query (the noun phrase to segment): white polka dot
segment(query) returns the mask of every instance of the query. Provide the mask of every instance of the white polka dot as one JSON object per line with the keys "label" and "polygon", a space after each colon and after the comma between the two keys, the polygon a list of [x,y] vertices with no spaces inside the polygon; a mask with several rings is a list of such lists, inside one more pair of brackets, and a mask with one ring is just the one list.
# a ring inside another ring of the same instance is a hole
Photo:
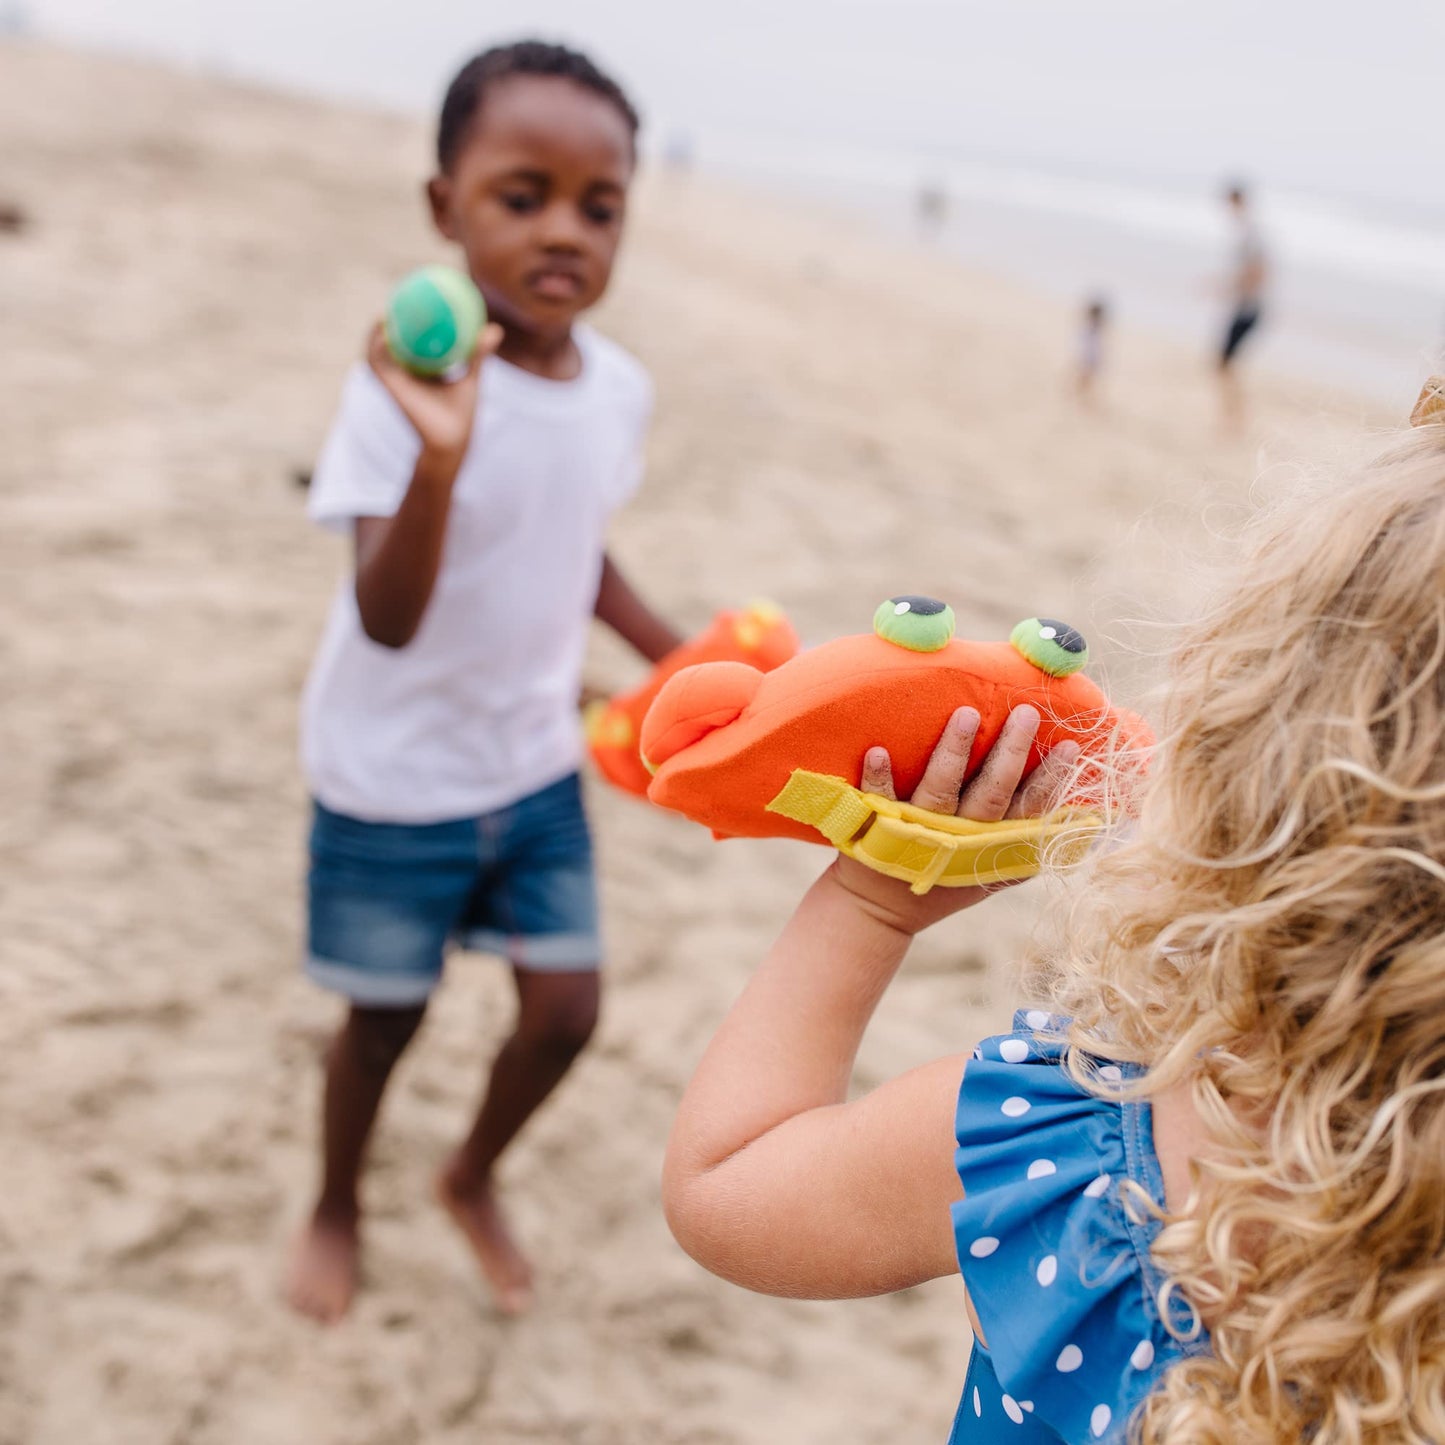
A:
{"label": "white polka dot", "polygon": [[981,1418],[981,1402],[979,1390],[976,1385],[973,1390],[973,1395],[972,1399],[974,1411],[976,1416]]}
{"label": "white polka dot", "polygon": [[1033,1401],[1025,1400],[1019,1402],[1022,1409],[1027,1412],[1032,1413],[1034,1410],[1034,1406]]}
{"label": "white polka dot", "polygon": [[1020,1063],[1027,1059],[1030,1051],[1026,1042],[1020,1039],[1010,1038],[1002,1041],[999,1046],[999,1052],[1002,1059],[1010,1063]]}
{"label": "white polka dot", "polygon": [[976,1239],[969,1245],[969,1253],[975,1258],[985,1258],[991,1255],[998,1249],[1000,1241],[997,1237],[985,1236]]}
{"label": "white polka dot", "polygon": [[1025,1015],[1025,1021],[1029,1028],[1036,1030],[1041,1030],[1049,1027],[1052,1022],[1052,1015],[1048,1012],[1036,1009],[1031,1009]]}
{"label": "white polka dot", "polygon": [[1057,1172],[1055,1163],[1048,1159],[1037,1159],[1030,1164],[1027,1171],[1028,1180],[1034,1180],[1052,1175]]}
{"label": "white polka dot", "polygon": [[1083,1192],[1086,1197],[1097,1198],[1103,1195],[1108,1189],[1111,1183],[1111,1176],[1106,1173],[1098,1176],[1086,1186]]}
{"label": "white polka dot", "polygon": [[1153,1363],[1155,1356],[1155,1349],[1151,1340],[1145,1339],[1136,1346],[1130,1357],[1131,1364],[1137,1371],[1146,1369]]}
{"label": "white polka dot", "polygon": [[975,1047],[972,1052],[973,1059],[982,1061],[983,1055],[982,1049],[979,1047]]}
{"label": "white polka dot", "polygon": [[1055,1255],[1050,1254],[1041,1261],[1036,1270],[1036,1278],[1041,1286],[1046,1287],[1051,1286],[1057,1275],[1058,1261]]}
{"label": "white polka dot", "polygon": [[1017,1118],[1028,1112],[1031,1106],[1028,1100],[1018,1096],[1011,1096],[1001,1104],[1001,1111],[1006,1117]]}
{"label": "white polka dot", "polygon": [[1100,1077],[1111,1082],[1122,1082],[1122,1071],[1118,1065],[1107,1064],[1100,1067],[1098,1071]]}
{"label": "white polka dot", "polygon": [[1051,640],[1057,636],[1057,629],[1049,626],[1041,627],[1038,634],[1041,639]]}
{"label": "white polka dot", "polygon": [[1022,1424],[1024,1416],[1021,1408],[1017,1402],[1013,1400],[1011,1396],[1004,1394],[1002,1398],[1003,1407],[1010,1420],[1017,1424]]}
{"label": "white polka dot", "polygon": [[1056,1362],[1056,1367],[1059,1372],[1069,1373],[1079,1369],[1083,1362],[1083,1355],[1081,1349],[1075,1344],[1071,1343],[1064,1348],[1059,1355]]}
{"label": "white polka dot", "polygon": [[1091,1431],[1096,1438],[1102,1437],[1111,1422],[1112,1414],[1110,1407],[1101,1403],[1093,1409],[1090,1419]]}
{"label": "white polka dot", "polygon": [[911,604],[906,601],[901,601],[895,604],[894,609],[895,615],[902,615],[908,613],[911,609]]}

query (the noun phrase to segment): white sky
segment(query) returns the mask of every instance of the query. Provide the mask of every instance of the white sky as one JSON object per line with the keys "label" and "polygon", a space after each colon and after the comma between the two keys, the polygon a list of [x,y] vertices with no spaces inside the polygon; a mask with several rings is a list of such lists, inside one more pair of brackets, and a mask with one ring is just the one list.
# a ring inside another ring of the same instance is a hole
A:
{"label": "white sky", "polygon": [[1445,215],[1445,154],[1439,143],[1440,85],[1445,72],[1445,9],[1435,0],[1205,0],[794,0],[328,0],[0,0],[0,13],[19,4],[37,32],[167,56],[306,89],[430,111],[454,66],[485,43],[532,33],[580,44],[616,73],[635,95],[654,134],[682,128],[702,138],[755,130],[802,142],[923,148],[932,142],[975,155],[1187,180],[1239,170],[1277,183],[1379,198]]}

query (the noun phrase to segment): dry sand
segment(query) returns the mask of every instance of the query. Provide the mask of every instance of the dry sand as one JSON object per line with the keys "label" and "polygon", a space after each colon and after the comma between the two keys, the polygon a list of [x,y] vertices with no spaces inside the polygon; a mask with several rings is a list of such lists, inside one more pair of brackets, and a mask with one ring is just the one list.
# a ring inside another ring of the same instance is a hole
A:
{"label": "dry sand", "polygon": [[[0,47],[0,197],[26,209],[29,226],[0,240],[0,569],[0,747],[0,940],[0,1441],[5,1445],[264,1445],[567,1441],[582,1445],[891,1445],[944,1438],[970,1345],[956,1280],[879,1301],[819,1305],[754,1298],[704,1275],[671,1244],[658,1207],[659,1157],[681,1084],[723,1010],[824,855],[801,845],[715,844],[688,825],[592,787],[611,957],[601,1037],[507,1163],[519,1229],[541,1265],[541,1306],[522,1323],[499,1320],[428,1192],[429,1173],[469,1116],[483,1065],[507,1025],[509,986],[495,960],[458,959],[390,1098],[375,1151],[364,1293],[350,1322],[326,1333],[290,1317],[276,1297],[282,1250],[314,1183],[319,1045],[337,1010],[297,975],[305,799],[294,761],[296,699],[344,551],[305,523],[292,471],[309,464],[361,335],[391,279],[434,252],[419,205],[428,134],[422,126],[40,47]],[[660,390],[649,483],[616,530],[615,549],[650,595],[691,628],[718,606],[771,595],[812,640],[865,627],[878,598],[905,589],[948,596],[967,635],[996,636],[1031,611],[1096,626],[1112,595],[1161,570],[1134,523],[1143,512],[1192,519],[1203,495],[1238,500],[1266,457],[1327,450],[1366,419],[1363,407],[1280,381],[1261,387],[1255,441],[1221,444],[1200,358],[1125,335],[1103,412],[1079,415],[1062,390],[1073,316],[926,252],[872,238],[860,223],[706,183],[643,186],[624,266],[600,322],[653,368]],[[972,1042],[1004,1019],[1034,906],[1025,890],[926,939],[887,1002],[863,1053],[860,1084]],[[616,645],[599,638],[593,677],[615,684],[638,674]]]}

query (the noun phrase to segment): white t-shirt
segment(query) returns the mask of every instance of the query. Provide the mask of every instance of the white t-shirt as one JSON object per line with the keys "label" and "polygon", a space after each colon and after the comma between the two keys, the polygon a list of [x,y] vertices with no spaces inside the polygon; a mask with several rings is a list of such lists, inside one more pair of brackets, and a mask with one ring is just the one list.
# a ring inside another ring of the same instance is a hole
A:
{"label": "white t-shirt", "polygon": [[[305,690],[302,722],[302,761],[312,793],[329,809],[370,821],[423,823],[473,816],[502,808],[572,772],[581,761],[577,701],[589,620],[596,601],[607,520],[638,486],[653,392],[646,371],[626,351],[588,328],[575,329],[582,370],[571,382],[548,381],[492,357],[483,364],[477,425],[454,486],[444,550],[433,594],[414,639],[400,650],[371,642],[362,629],[351,576],[339,589]],[[420,449],[419,436],[369,366],[357,365],[347,379],[339,411],[313,474],[308,511],[317,523],[349,533],[357,517],[394,515],[406,493]]]}

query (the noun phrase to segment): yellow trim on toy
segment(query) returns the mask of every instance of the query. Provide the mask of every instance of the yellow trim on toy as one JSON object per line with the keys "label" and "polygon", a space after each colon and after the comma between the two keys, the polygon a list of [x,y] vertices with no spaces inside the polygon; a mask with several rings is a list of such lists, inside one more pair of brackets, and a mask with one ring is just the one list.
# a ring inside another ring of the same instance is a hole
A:
{"label": "yellow trim on toy", "polygon": [[767,633],[785,619],[780,607],[770,601],[759,599],[751,602],[735,621],[733,627],[733,637],[740,648],[747,653],[756,652]]}
{"label": "yellow trim on toy", "polygon": [[623,749],[636,745],[637,735],[631,719],[610,701],[595,698],[583,709],[582,724],[584,737],[589,747],[602,747]]}
{"label": "yellow trim on toy", "polygon": [[1075,862],[1103,824],[1098,813],[1066,806],[1040,818],[981,822],[933,812],[856,789],[838,777],[797,769],[767,810],[816,828],[840,852],[885,875],[910,883],[912,892],[922,895],[935,886],[954,887],[994,884],[1031,877],[1039,871],[1043,849],[1056,838],[1068,837],[1058,861]]}
{"label": "yellow trim on toy", "polygon": [[583,706],[581,721],[584,739],[590,745],[600,737],[604,718],[609,709],[609,703],[603,699],[592,699]]}

